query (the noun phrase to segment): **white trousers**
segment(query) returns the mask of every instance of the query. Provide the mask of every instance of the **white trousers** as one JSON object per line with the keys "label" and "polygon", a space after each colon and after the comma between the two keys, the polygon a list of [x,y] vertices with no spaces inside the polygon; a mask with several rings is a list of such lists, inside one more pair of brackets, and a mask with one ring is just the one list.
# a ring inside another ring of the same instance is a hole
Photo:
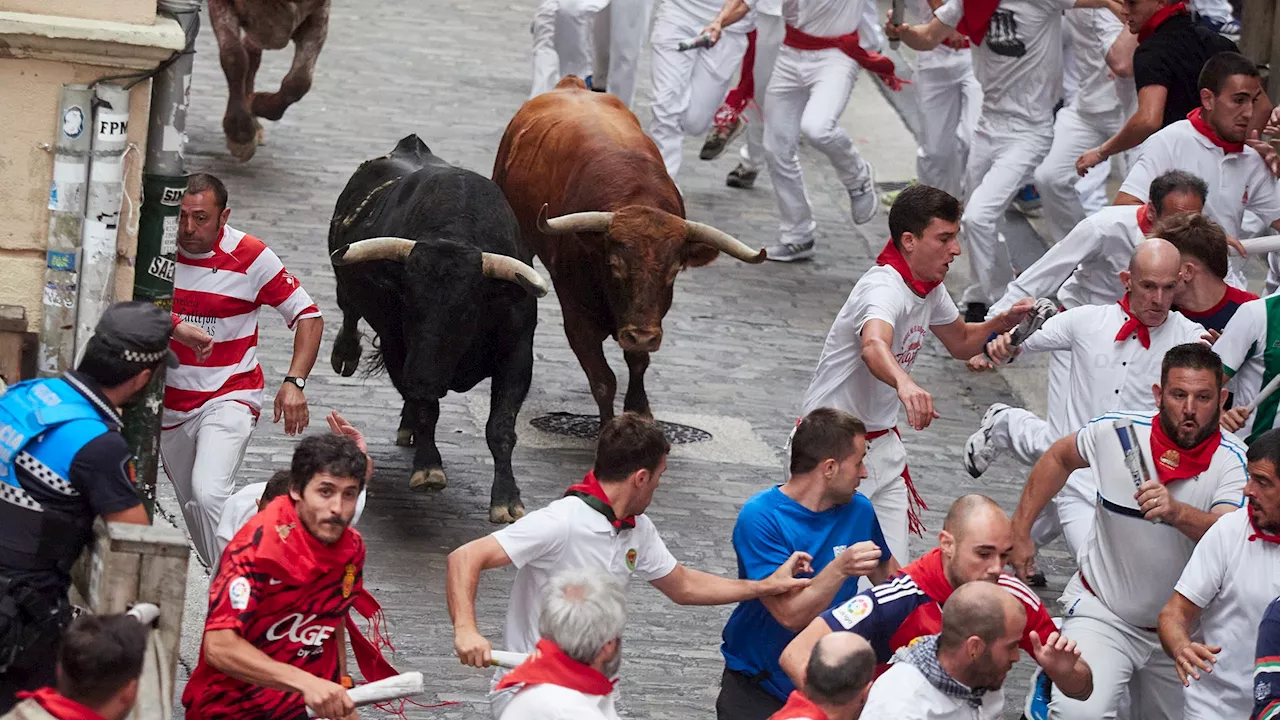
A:
{"label": "white trousers", "polygon": [[1134,717],[1144,720],[1182,720],[1184,707],[1183,689],[1177,677],[1173,662],[1163,651],[1156,633],[1134,627],[1119,618],[1082,586],[1078,573],[1068,583],[1061,600],[1066,616],[1062,626],[1062,634],[1076,642],[1082,657],[1091,667],[1093,679],[1093,692],[1087,700],[1077,702],[1056,691],[1048,707],[1051,720],[1114,720],[1123,704],[1123,696],[1129,692]]}
{"label": "white trousers", "polygon": [[257,421],[251,409],[240,402],[226,401],[209,405],[199,414],[177,427],[161,431],[161,458],[166,473],[172,483],[185,520],[190,538],[199,556],[208,567],[216,567],[219,559],[215,554],[219,546],[216,531],[224,506],[235,490],[237,474]]}
{"label": "white trousers", "polygon": [[725,32],[713,47],[680,52],[677,48],[679,42],[696,36],[708,23],[670,6],[669,1],[660,7],[654,24],[651,41],[652,99],[649,135],[661,152],[668,174],[675,179],[682,163],[684,137],[705,134],[711,127],[715,116],[739,69],[747,44],[746,34],[738,32]]}
{"label": "white trousers", "polygon": [[530,98],[549,91],[566,75],[577,75],[584,78],[591,71],[591,52],[587,34],[590,14],[585,12],[574,13],[566,12],[560,0],[542,0],[536,10],[531,27],[533,42],[533,76]]}
{"label": "white trousers", "polygon": [[1032,175],[1050,149],[1052,129],[1049,125],[1035,125],[1000,117],[990,117],[983,113],[975,129],[965,174],[966,202],[961,222],[961,235],[970,264],[970,284],[963,292],[962,303],[979,303],[990,306],[1002,296],[1014,275],[1007,249],[999,236],[998,227],[1005,212],[1016,194]]}
{"label": "white trousers", "polygon": [[595,49],[593,87],[603,87],[629,107],[633,108],[638,80],[639,65],[644,38],[648,36],[653,0],[560,0],[596,13],[593,32]]}
{"label": "white trousers", "polygon": [[920,54],[913,82],[920,104],[919,120],[921,132],[917,140],[918,147],[916,165],[918,182],[944,190],[957,198],[963,197],[964,172],[972,135],[981,108],[982,90],[973,72],[970,50],[954,51],[944,50]]}
{"label": "white trousers", "polygon": [[766,163],[764,147],[764,130],[765,126],[763,109],[769,84],[785,32],[785,23],[781,17],[757,13],[755,56],[753,68],[754,98],[742,113],[742,120],[746,123],[745,142],[740,151],[741,162],[748,170],[759,171]]}
{"label": "white trousers", "polygon": [[907,459],[905,447],[897,434],[892,431],[869,442],[864,462],[868,475],[860,484],[858,491],[871,500],[887,544],[892,554],[902,565],[910,561],[909,547],[908,494],[903,474],[907,467]]}
{"label": "white trousers", "polygon": [[1068,105],[1058,112],[1054,123],[1051,150],[1034,173],[1035,183],[1041,196],[1044,214],[1053,242],[1059,242],[1080,222],[1107,203],[1105,184],[1112,168],[1109,160],[1092,168],[1083,179],[1075,171],[1076,160],[1086,151],[1102,144],[1123,126],[1124,119],[1119,110],[1105,115],[1083,114],[1073,105]]}
{"label": "white trousers", "polygon": [[780,216],[780,240],[784,243],[806,243],[813,239],[816,227],[810,203],[805,192],[802,170],[797,152],[799,138],[802,133],[811,146],[827,156],[843,186],[851,190],[859,187],[869,177],[869,167],[858,152],[852,140],[839,123],[860,69],[856,62],[837,49],[801,51],[783,45],[779,52],[769,86],[764,110],[765,122],[764,148]]}

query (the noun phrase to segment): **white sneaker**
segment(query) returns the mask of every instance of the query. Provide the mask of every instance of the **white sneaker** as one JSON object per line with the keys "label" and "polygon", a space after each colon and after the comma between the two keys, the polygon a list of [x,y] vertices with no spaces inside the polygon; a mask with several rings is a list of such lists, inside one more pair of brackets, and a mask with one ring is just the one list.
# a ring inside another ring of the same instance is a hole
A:
{"label": "white sneaker", "polygon": [[814,241],[810,240],[803,243],[781,243],[765,248],[767,260],[782,262],[792,262],[811,258],[814,253]]}
{"label": "white sneaker", "polygon": [[978,478],[989,468],[991,464],[1000,453],[1000,449],[993,445],[991,435],[995,418],[1001,413],[1010,409],[1009,405],[1001,403],[995,403],[988,408],[981,421],[980,428],[969,437],[965,444],[964,461],[965,468],[973,478]]}
{"label": "white sneaker", "polygon": [[876,187],[874,169],[871,164],[867,163],[868,174],[862,185],[857,189],[848,191],[851,204],[851,212],[854,223],[858,225],[864,224],[873,219],[879,206],[879,194]]}

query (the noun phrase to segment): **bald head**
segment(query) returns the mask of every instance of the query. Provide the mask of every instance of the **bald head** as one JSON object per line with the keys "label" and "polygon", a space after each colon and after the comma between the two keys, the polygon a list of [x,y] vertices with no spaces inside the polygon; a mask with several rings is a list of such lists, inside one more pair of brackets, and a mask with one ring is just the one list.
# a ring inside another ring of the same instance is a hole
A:
{"label": "bald head", "polygon": [[1129,312],[1147,327],[1158,327],[1166,321],[1182,279],[1182,261],[1180,252],[1173,244],[1163,238],[1150,238],[1139,244],[1131,257],[1129,269],[1120,273],[1121,280],[1127,285]]}
{"label": "bald head", "polygon": [[820,639],[811,653],[807,669],[804,694],[813,702],[833,706],[841,706],[857,700],[873,680],[876,659],[874,651],[862,636],[851,632],[834,632]]}
{"label": "bald head", "polygon": [[1181,264],[1181,254],[1173,244],[1162,238],[1150,238],[1138,244],[1133,252],[1129,266],[1129,272],[1136,277],[1171,272],[1176,274]]}
{"label": "bald head", "polygon": [[943,606],[943,622],[939,645],[939,652],[962,648],[969,637],[977,637],[989,646],[1013,631],[1020,635],[1026,621],[1026,613],[1021,603],[997,584],[986,582],[970,582],[956,589]]}
{"label": "bald head", "polygon": [[968,494],[960,497],[952,503],[944,521],[943,530],[949,533],[958,541],[967,536],[973,528],[1006,525],[1010,522],[1006,513],[994,500],[982,494]]}

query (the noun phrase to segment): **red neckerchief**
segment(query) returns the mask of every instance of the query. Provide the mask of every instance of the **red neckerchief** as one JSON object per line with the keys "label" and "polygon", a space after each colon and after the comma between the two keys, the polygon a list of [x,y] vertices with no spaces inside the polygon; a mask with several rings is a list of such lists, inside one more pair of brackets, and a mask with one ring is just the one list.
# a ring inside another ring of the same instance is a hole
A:
{"label": "red neckerchief", "polygon": [[1130,334],[1136,331],[1138,338],[1144,349],[1150,349],[1150,329],[1139,320],[1130,310],[1129,293],[1126,293],[1118,303],[1128,317],[1115,337],[1115,341],[1119,342],[1128,338]]}
{"label": "red neckerchief", "polygon": [[586,475],[581,483],[571,486],[564,495],[579,497],[590,507],[604,516],[615,529],[632,529],[636,526],[635,516],[629,516],[621,519],[617,518],[608,498],[592,469]]}
{"label": "red neckerchief", "polygon": [[1202,108],[1196,108],[1187,114],[1187,118],[1195,130],[1208,139],[1215,145],[1228,153],[1241,153],[1244,149],[1244,142],[1230,142],[1221,138],[1216,132],[1202,117]]}
{"label": "red neckerchief", "polygon": [[19,700],[31,699],[52,716],[58,720],[105,720],[102,716],[85,706],[58,694],[53,688],[45,687],[32,692],[21,691],[16,694]]}
{"label": "red neckerchief", "polygon": [[589,695],[604,696],[613,692],[615,682],[593,668],[569,657],[553,641],[543,638],[538,641],[534,650],[524,662],[502,678],[494,689],[498,691],[520,684],[527,686],[542,684],[551,684]]}
{"label": "red neckerchief", "polygon": [[976,44],[981,44],[989,28],[991,19],[998,5],[999,0],[965,0],[963,7],[964,12],[956,30]]}
{"label": "red neckerchief", "polygon": [[1147,235],[1155,224],[1152,218],[1154,214],[1154,209],[1152,204],[1149,202],[1138,208],[1137,215],[1137,224],[1142,235]]}
{"label": "red neckerchief", "polygon": [[877,265],[888,266],[895,269],[909,287],[920,297],[924,297],[941,283],[941,281],[923,282],[915,279],[905,258],[891,239],[876,259]]}
{"label": "red neckerchief", "polygon": [[954,590],[944,571],[942,553],[941,549],[936,547],[918,559],[911,563],[903,570],[927,596],[937,602],[939,606],[945,603]]}
{"label": "red neckerchief", "polygon": [[908,82],[897,76],[895,65],[891,59],[874,51],[868,51],[860,46],[858,32],[832,37],[823,37],[810,35],[787,24],[783,44],[799,50],[813,51],[827,49],[838,49],[853,60],[861,67],[877,75],[891,90],[898,91]]}
{"label": "red neckerchief", "polygon": [[1268,534],[1261,530],[1256,523],[1252,504],[1245,509],[1248,514],[1248,518],[1252,531],[1248,538],[1248,541],[1262,540],[1265,542],[1280,544],[1280,535]]}
{"label": "red neckerchief", "polygon": [[778,711],[769,717],[768,720],[828,720],[828,717],[822,709],[807,698],[800,691],[796,690],[791,692],[785,705]]}
{"label": "red neckerchief", "polygon": [[[256,553],[256,559],[264,571],[277,578],[288,578],[296,584],[305,586],[315,582],[328,573],[342,571],[347,566],[363,566],[365,551],[363,540],[355,529],[348,528],[334,545],[324,545],[302,527],[292,500],[287,494],[275,499],[249,522],[261,522],[264,531]],[[355,658],[365,680],[370,682],[399,674],[381,654],[381,647],[392,647],[382,628],[385,621],[378,603],[364,587],[354,598],[352,608],[370,621],[373,639],[366,638],[349,614],[345,622]]]}
{"label": "red neckerchief", "polygon": [[1171,17],[1178,14],[1186,14],[1188,11],[1184,2],[1179,2],[1160,9],[1141,27],[1138,33],[1138,37],[1139,43],[1143,43],[1154,34],[1158,27]]}
{"label": "red neckerchief", "polygon": [[1151,455],[1158,479],[1161,484],[1166,485],[1174,481],[1191,478],[1207,470],[1221,442],[1222,437],[1220,429],[1215,428],[1215,432],[1195,447],[1190,449],[1181,448],[1165,434],[1158,415],[1152,419],[1150,438]]}

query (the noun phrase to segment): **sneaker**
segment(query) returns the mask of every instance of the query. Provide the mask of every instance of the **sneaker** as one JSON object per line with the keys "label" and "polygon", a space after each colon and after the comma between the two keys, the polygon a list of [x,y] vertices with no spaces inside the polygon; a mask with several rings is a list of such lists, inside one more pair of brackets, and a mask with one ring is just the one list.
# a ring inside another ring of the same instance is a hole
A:
{"label": "sneaker", "polygon": [[918,180],[913,178],[913,179],[907,182],[905,187],[901,189],[889,191],[882,193],[879,198],[881,203],[887,208],[890,208],[904,189],[918,184]]}
{"label": "sneaker", "polygon": [[585,84],[588,89],[597,92],[606,92],[605,86],[596,87],[594,84],[592,75],[588,75],[583,79]]}
{"label": "sneaker", "polygon": [[1058,308],[1052,301],[1046,298],[1038,298],[1031,312],[1015,327],[1010,338],[1013,345],[1019,345],[1042,326],[1047,320],[1058,313]]}
{"label": "sneaker", "polygon": [[849,191],[852,218],[855,225],[862,225],[874,218],[879,205],[878,193],[876,188],[874,168],[867,162],[867,177],[859,188]]}
{"label": "sneaker", "polygon": [[754,183],[758,176],[758,170],[748,169],[741,161],[734,169],[729,172],[726,179],[726,185],[730,187],[742,189],[753,189]]}
{"label": "sneaker", "polygon": [[811,258],[814,253],[814,241],[810,240],[803,243],[780,243],[766,248],[766,259],[779,262],[792,262]]}
{"label": "sneaker", "polygon": [[1027,583],[1030,587],[1037,588],[1043,588],[1047,587],[1047,579],[1044,573],[1040,571],[1037,571],[1032,574]]}
{"label": "sneaker", "polygon": [[1046,676],[1041,668],[1037,667],[1031,679],[1032,692],[1028,695],[1023,715],[1024,720],[1046,720],[1049,716],[1049,704],[1052,699],[1052,681]]}
{"label": "sneaker", "polygon": [[1220,21],[1201,15],[1198,19],[1200,24],[1233,41],[1238,42],[1240,38],[1241,30],[1241,26],[1239,21],[1233,18],[1226,21]]}
{"label": "sneaker", "polygon": [[980,323],[985,322],[988,310],[988,306],[983,303],[971,302],[966,305],[964,316],[965,323]]}
{"label": "sneaker", "polygon": [[720,156],[723,152],[741,133],[745,128],[745,124],[735,110],[727,105],[722,105],[717,111],[714,117],[714,124],[705,141],[699,156],[701,160],[713,160]]}
{"label": "sneaker", "polygon": [[1042,199],[1036,187],[1032,184],[1027,184],[1018,192],[1013,201],[1014,206],[1022,213],[1028,215],[1037,215],[1042,205]]}
{"label": "sneaker", "polygon": [[965,468],[973,478],[978,478],[989,468],[991,464],[1000,453],[1000,449],[993,444],[991,434],[995,419],[1003,412],[1011,409],[1009,405],[1001,403],[995,403],[988,408],[981,421],[980,428],[970,435],[965,445],[964,460]]}

